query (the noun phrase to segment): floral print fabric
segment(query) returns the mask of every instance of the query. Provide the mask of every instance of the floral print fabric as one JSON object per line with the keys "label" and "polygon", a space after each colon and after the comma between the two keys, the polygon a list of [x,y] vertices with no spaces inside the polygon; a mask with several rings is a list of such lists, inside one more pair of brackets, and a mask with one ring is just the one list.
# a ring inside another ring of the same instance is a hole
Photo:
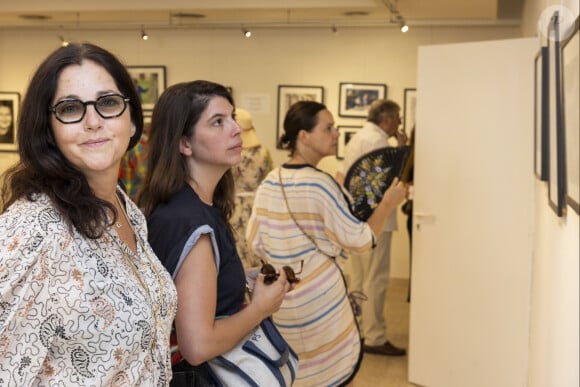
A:
{"label": "floral print fabric", "polygon": [[[176,292],[171,277],[159,262],[148,244],[144,217],[134,204],[126,198],[128,216],[141,241],[137,256],[119,239],[115,231],[110,228],[100,239],[88,240],[67,224],[55,209],[46,195],[36,195],[33,201],[18,199],[0,218],[0,386],[167,386],[171,377],[169,353],[169,335],[176,308]],[[143,288],[133,269],[137,270],[147,290]],[[129,258],[135,266],[131,268]]]}
{"label": "floral print fabric", "polygon": [[250,217],[254,201],[254,194],[259,185],[268,173],[272,170],[273,166],[272,158],[268,149],[262,146],[258,146],[250,148],[243,149],[240,163],[233,168],[236,192],[235,205],[234,213],[230,221],[235,232],[236,242],[236,247],[239,255],[245,268],[260,266],[261,264],[259,257],[247,248],[245,235],[247,223]]}

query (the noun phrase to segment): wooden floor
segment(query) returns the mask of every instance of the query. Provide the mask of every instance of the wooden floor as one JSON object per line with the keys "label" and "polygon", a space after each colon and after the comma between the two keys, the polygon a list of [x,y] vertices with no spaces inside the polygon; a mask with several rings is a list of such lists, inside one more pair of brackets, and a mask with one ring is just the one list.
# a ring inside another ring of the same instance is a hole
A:
{"label": "wooden floor", "polygon": [[[398,357],[390,357],[365,353],[361,367],[354,382],[354,387],[365,387],[369,386],[376,387],[380,386],[391,387],[400,387],[417,386],[408,382],[408,356]],[[410,304],[407,302],[408,280],[394,278],[390,280],[385,310],[387,322],[387,336],[390,341],[397,346],[408,349],[409,337],[409,308]]]}

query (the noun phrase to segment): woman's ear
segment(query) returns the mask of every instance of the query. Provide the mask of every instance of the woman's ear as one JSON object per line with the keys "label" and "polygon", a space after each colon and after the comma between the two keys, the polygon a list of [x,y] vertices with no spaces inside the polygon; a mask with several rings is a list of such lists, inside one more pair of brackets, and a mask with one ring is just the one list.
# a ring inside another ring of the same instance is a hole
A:
{"label": "woman's ear", "polygon": [[308,144],[309,136],[309,132],[303,129],[301,129],[298,133],[297,140],[305,144]]}
{"label": "woman's ear", "polygon": [[191,156],[192,154],[192,150],[190,140],[187,136],[183,136],[180,138],[179,147],[179,152],[185,156]]}
{"label": "woman's ear", "polygon": [[136,131],[136,127],[134,123],[131,123],[131,136],[129,137],[133,137],[135,135]]}

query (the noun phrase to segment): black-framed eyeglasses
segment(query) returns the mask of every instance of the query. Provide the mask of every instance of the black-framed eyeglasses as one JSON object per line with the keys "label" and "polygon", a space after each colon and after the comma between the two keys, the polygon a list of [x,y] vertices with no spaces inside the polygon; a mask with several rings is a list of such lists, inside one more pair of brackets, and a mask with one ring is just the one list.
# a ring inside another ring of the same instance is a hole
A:
{"label": "black-framed eyeglasses", "polygon": [[119,94],[106,94],[92,101],[83,101],[76,99],[67,99],[60,101],[48,109],[52,112],[57,120],[65,124],[79,123],[83,119],[86,113],[87,105],[93,105],[96,111],[101,117],[106,119],[118,117],[123,114],[127,107],[127,103],[131,99]]}
{"label": "black-framed eyeglasses", "polygon": [[[268,285],[276,281],[279,275],[273,265],[267,263],[262,260],[262,267],[260,271],[264,276],[264,283]],[[302,259],[300,271],[294,272],[293,268],[289,266],[283,266],[283,270],[285,271],[287,278],[288,282],[292,283],[296,283],[301,280],[295,275],[301,274],[303,269],[304,262]]]}

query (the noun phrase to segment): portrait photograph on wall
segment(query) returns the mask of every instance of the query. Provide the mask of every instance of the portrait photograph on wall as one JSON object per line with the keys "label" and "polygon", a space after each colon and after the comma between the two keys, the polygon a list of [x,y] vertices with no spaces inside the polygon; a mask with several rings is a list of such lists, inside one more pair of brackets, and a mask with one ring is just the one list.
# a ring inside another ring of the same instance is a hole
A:
{"label": "portrait photograph on wall", "polygon": [[339,133],[339,135],[336,158],[341,160],[344,159],[345,153],[345,148],[350,139],[363,127],[361,126],[337,126]]}
{"label": "portrait photograph on wall", "polygon": [[324,103],[324,88],[321,86],[310,86],[288,85],[278,85],[278,98],[277,121],[277,133],[276,140],[277,138],[276,148],[280,149],[279,144],[279,140],[284,132],[283,125],[284,118],[291,105],[299,101],[315,101],[320,103]]}
{"label": "portrait photograph on wall", "polygon": [[166,87],[166,66],[127,66],[127,69],[131,75],[132,79],[142,103],[143,110],[152,110],[159,97]]}
{"label": "portrait photograph on wall", "polygon": [[548,52],[549,58],[548,62],[549,92],[549,132],[549,154],[548,183],[548,197],[550,207],[554,210],[558,217],[566,215],[565,197],[566,193],[565,149],[563,123],[562,89],[560,40],[559,21],[558,11],[555,11],[548,26]]}
{"label": "portrait photograph on wall", "polygon": [[404,106],[403,127],[405,132],[409,134],[415,126],[417,92],[416,88],[404,88]]}
{"label": "portrait photograph on wall", "polygon": [[579,156],[580,148],[580,76],[579,72],[580,64],[580,32],[579,28],[580,20],[578,17],[575,23],[573,32],[562,42],[561,51],[562,73],[563,121],[566,147],[567,203],[577,214],[580,214],[579,202],[580,190],[580,160]]}
{"label": "portrait photograph on wall", "polygon": [[372,102],[378,99],[386,98],[387,94],[387,84],[349,83],[343,82],[339,84],[339,116],[344,117],[355,117],[366,118],[368,110]]}
{"label": "portrait photograph on wall", "polygon": [[535,76],[534,91],[534,97],[535,101],[534,110],[534,172],[537,178],[543,181],[547,181],[548,177],[548,72],[548,47],[541,47],[534,60],[534,72]]}
{"label": "portrait photograph on wall", "polygon": [[18,149],[17,144],[17,122],[20,104],[20,94],[17,92],[0,92],[0,151],[15,151]]}

